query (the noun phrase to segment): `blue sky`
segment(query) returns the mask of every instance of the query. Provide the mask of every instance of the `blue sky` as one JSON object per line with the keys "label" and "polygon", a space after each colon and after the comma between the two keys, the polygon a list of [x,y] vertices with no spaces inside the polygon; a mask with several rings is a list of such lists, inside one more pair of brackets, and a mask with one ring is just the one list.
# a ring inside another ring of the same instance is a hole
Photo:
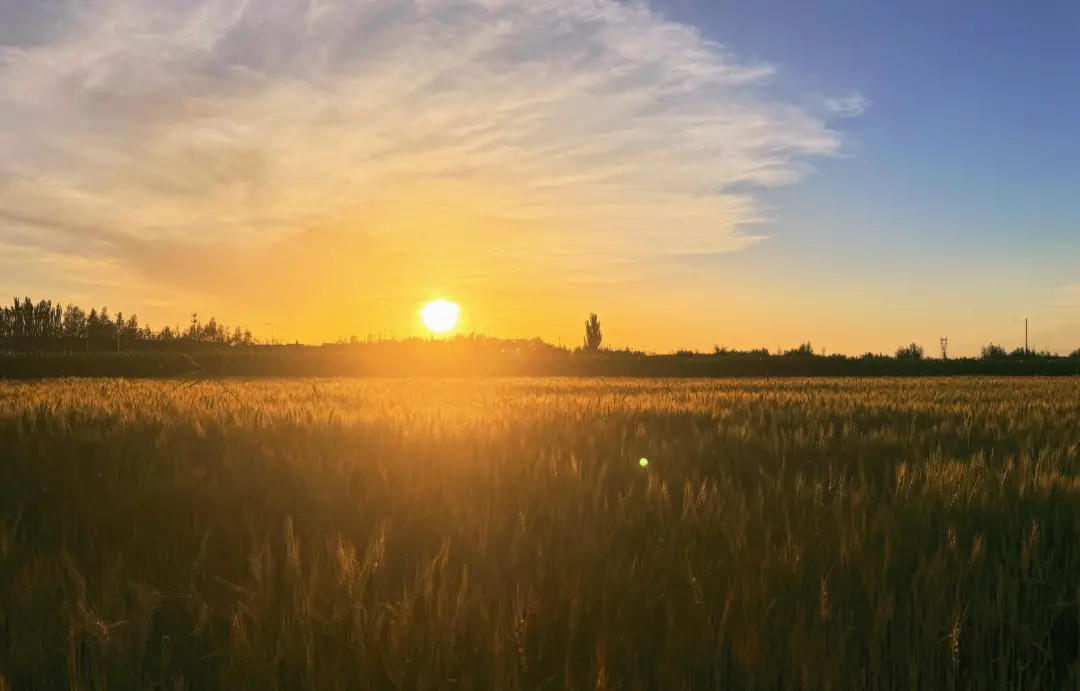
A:
{"label": "blue sky", "polygon": [[[852,157],[825,162],[801,184],[766,195],[779,211],[771,232],[782,238],[770,259],[795,258],[795,273],[809,281],[828,281],[826,273],[842,271],[854,290],[862,280],[866,288],[895,276],[911,275],[911,291],[939,304],[954,302],[994,317],[980,334],[961,335],[960,341],[1017,338],[1016,322],[1028,311],[1047,339],[1062,350],[1080,339],[1079,313],[1052,308],[1053,303],[1068,304],[1080,256],[1080,196],[1080,144],[1075,117],[1080,105],[1080,45],[1080,4],[1061,2],[861,2],[841,0],[807,3],[766,0],[749,3],[670,0],[663,8],[669,16],[696,23],[707,34],[740,55],[785,65],[785,76],[803,90],[858,89],[873,105],[844,127]],[[862,271],[851,271],[851,263],[863,263]],[[948,330],[948,319],[934,319]]]}
{"label": "blue sky", "polygon": [[156,325],[185,321],[192,309],[235,324],[274,322],[280,337],[316,341],[353,333],[414,333],[418,304],[441,295],[461,302],[465,329],[577,342],[583,313],[599,311],[612,344],[651,349],[790,346],[808,339],[832,352],[888,351],[913,339],[935,352],[938,336],[949,335],[953,354],[975,353],[986,342],[1022,345],[1024,317],[1032,319],[1032,346],[1067,352],[1080,346],[1080,234],[1076,230],[1080,145],[1072,121],[1078,99],[1080,7],[1063,3],[919,2],[654,0],[651,5],[603,0],[101,0],[95,3],[0,0],[0,290],[136,312]]}

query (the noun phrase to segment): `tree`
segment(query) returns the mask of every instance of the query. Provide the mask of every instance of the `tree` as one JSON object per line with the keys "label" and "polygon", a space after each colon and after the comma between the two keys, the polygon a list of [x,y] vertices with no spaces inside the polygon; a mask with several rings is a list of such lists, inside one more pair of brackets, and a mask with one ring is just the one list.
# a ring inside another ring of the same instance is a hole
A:
{"label": "tree", "polygon": [[1004,348],[1000,346],[992,343],[983,347],[980,352],[980,357],[983,359],[998,359],[1005,358],[1007,354]]}
{"label": "tree", "polygon": [[596,313],[591,313],[585,324],[584,351],[593,352],[597,352],[600,348],[603,338],[600,322]]}
{"label": "tree", "polygon": [[81,308],[73,304],[69,303],[64,310],[62,321],[62,335],[69,338],[85,338],[87,334],[87,317]]}
{"label": "tree", "polygon": [[210,319],[202,328],[199,340],[211,343],[218,342],[219,338],[219,328],[215,318],[212,316]]}
{"label": "tree", "polygon": [[921,360],[924,358],[925,352],[924,348],[912,342],[910,345],[899,347],[896,352],[896,358],[900,360]]}
{"label": "tree", "polygon": [[807,341],[796,348],[785,352],[785,356],[814,356],[815,352],[811,342]]}
{"label": "tree", "polygon": [[12,312],[12,336],[28,336],[27,329],[26,314],[23,308],[23,303],[20,302],[18,298],[14,298]]}
{"label": "tree", "polygon": [[103,307],[99,313],[100,327],[99,337],[114,340],[116,336],[115,326],[113,319],[110,315],[107,307]]}
{"label": "tree", "polygon": [[1072,351],[1068,357],[1076,359],[1080,359],[1080,348],[1075,349],[1077,350]]}
{"label": "tree", "polygon": [[102,320],[96,309],[92,308],[87,318],[87,330],[86,335],[88,339],[93,340],[101,338],[103,333]]}
{"label": "tree", "polygon": [[37,333],[35,315],[35,307],[30,297],[25,297],[22,308],[23,328],[23,336],[34,336],[38,335]]}

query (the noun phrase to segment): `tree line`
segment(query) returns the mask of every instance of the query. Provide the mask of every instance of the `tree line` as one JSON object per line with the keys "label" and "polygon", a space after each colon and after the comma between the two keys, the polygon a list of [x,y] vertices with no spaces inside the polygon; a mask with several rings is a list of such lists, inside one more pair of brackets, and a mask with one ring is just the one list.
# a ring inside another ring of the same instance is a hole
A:
{"label": "tree line", "polygon": [[135,313],[127,317],[121,311],[112,316],[107,307],[91,309],[88,313],[78,306],[70,303],[65,306],[50,300],[42,300],[36,303],[27,296],[21,301],[16,297],[11,306],[0,308],[0,339],[24,339],[31,341],[70,339],[83,339],[91,341],[121,340],[128,341],[155,341],[159,342],[184,341],[199,343],[227,345],[254,345],[256,341],[249,329],[238,327],[230,328],[212,318],[204,324],[195,313],[187,327],[167,326],[155,331],[149,324],[142,324]]}
{"label": "tree line", "polygon": [[[248,346],[261,345],[248,328],[230,328],[211,317],[205,324],[194,313],[186,326],[166,326],[158,330],[140,321],[137,315],[111,314],[107,307],[87,311],[71,303],[65,306],[50,300],[34,301],[27,297],[0,309],[0,343],[7,352],[32,352],[38,350],[75,350],[77,342],[104,344],[142,344],[138,349],[181,349],[196,344],[203,346]],[[598,315],[592,312],[584,325],[584,337],[580,347],[572,350],[544,343],[538,339],[497,339],[473,334],[456,336],[450,340],[457,352],[513,353],[533,357],[542,352],[550,356],[565,353],[653,358],[662,356],[629,349],[613,350],[602,347],[604,336]],[[807,341],[793,348],[771,352],[766,348],[739,350],[716,346],[710,354],[682,349],[667,357],[751,360],[799,359],[822,358],[855,361],[892,360],[910,362],[929,360],[923,347],[913,343],[899,347],[893,355],[869,353],[853,357],[836,354],[827,356],[817,352],[811,342]],[[1050,353],[1019,348],[1009,351],[1000,345],[990,344],[981,349],[978,359],[990,361],[1048,360],[1061,358]],[[354,338],[336,343],[386,353],[395,343],[413,352],[434,347],[434,343],[424,339],[361,341]],[[1069,359],[1080,359],[1079,347],[1069,355]]]}

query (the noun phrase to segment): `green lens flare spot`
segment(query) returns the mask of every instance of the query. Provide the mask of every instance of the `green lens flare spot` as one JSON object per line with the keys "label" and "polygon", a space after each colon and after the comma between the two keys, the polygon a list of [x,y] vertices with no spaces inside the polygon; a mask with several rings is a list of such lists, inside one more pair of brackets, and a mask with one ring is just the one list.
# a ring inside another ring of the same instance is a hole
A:
{"label": "green lens flare spot", "polygon": [[642,457],[639,461],[639,466],[643,468],[644,468],[648,467],[649,463],[648,459]]}

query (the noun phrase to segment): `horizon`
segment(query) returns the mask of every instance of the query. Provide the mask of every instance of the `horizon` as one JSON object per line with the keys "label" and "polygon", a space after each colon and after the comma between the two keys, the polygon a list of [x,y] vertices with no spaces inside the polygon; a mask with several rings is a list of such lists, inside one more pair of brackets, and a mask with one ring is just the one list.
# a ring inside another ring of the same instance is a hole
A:
{"label": "horizon", "polygon": [[[279,338],[270,323],[265,323],[266,333],[253,332],[247,324],[232,325],[218,321],[214,315],[204,320],[196,312],[190,313],[191,321],[182,326],[178,323],[156,327],[139,319],[137,314],[110,311],[108,307],[84,309],[81,305],[26,298],[20,301],[16,297],[14,306],[0,306],[0,339],[28,339],[32,342],[60,339],[74,340],[116,341],[119,349],[119,339],[142,341],[196,341],[226,345],[271,346],[299,345],[309,347],[420,342],[448,342],[477,339],[511,343],[517,342],[536,343],[568,352],[588,349],[588,319],[583,324],[584,349],[581,342],[549,341],[538,335],[510,336],[463,330],[457,327],[457,306],[449,303],[455,313],[450,323],[428,324],[427,308],[445,306],[444,299],[428,303],[417,314],[427,332],[423,334],[398,335],[394,333],[372,332],[341,335],[332,340],[313,341]],[[920,349],[916,359],[957,359],[986,358],[987,348],[1001,352],[993,357],[1021,355],[1025,357],[1080,357],[1080,348],[1060,352],[1031,346],[1026,332],[1023,345],[1014,347],[1007,343],[987,342],[974,354],[957,354],[949,348],[947,339],[936,349],[917,342],[904,343],[888,351],[830,351],[810,340],[801,341],[793,346],[740,348],[717,342],[707,349],[681,347],[663,351],[657,351],[603,342],[596,349],[604,352],[640,354],[654,356],[689,354],[696,355],[754,355],[785,356],[798,353],[819,356],[837,356],[852,358],[867,356],[901,359],[900,351],[909,352],[902,359],[909,359],[913,348]]]}
{"label": "horizon", "polygon": [[285,3],[272,0],[108,1],[100,3],[0,3],[0,293],[122,310],[154,325],[186,324],[193,308],[266,337],[272,322],[275,341],[318,343],[370,332],[422,337],[419,309],[440,297],[461,306],[456,332],[576,344],[586,315],[595,311],[605,326],[605,345],[642,351],[790,348],[807,341],[831,354],[889,353],[913,341],[934,355],[939,337],[948,337],[951,357],[975,356],[985,344],[1022,347],[1028,318],[1030,349],[1068,354],[1080,346],[1080,282],[1077,278],[1080,148],[1069,115],[1080,102],[1080,78],[1067,68],[1080,49],[1068,40],[1080,9],[1053,3],[1039,14],[962,0],[946,8],[924,1],[896,9],[831,0],[813,9],[781,0],[727,7],[703,0],[635,2],[374,0],[359,7],[345,0]]}

